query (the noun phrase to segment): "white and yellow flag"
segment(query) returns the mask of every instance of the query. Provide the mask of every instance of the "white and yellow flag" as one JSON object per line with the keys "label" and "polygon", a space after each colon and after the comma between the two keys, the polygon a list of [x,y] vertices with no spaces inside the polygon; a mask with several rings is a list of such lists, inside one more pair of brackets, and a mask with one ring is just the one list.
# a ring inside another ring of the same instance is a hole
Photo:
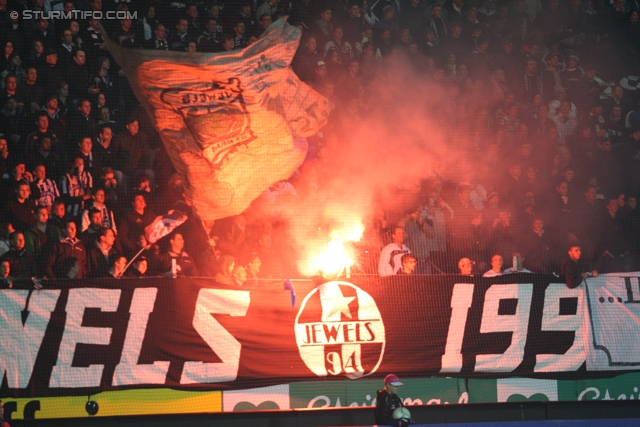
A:
{"label": "white and yellow flag", "polygon": [[302,164],[307,152],[306,137],[314,134],[326,123],[330,109],[329,101],[299,80],[289,67],[299,43],[300,30],[280,20],[271,25],[256,43],[242,50],[213,54],[124,49],[108,41],[109,50],[123,69],[134,92],[149,114],[177,170],[186,182],[187,195],[192,199],[195,214],[204,221],[213,220],[240,213],[271,184],[286,179]]}

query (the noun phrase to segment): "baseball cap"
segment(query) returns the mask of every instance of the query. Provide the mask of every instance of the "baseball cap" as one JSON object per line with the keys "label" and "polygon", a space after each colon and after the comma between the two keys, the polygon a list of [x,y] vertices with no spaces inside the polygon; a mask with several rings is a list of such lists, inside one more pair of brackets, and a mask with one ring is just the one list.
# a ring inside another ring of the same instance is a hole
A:
{"label": "baseball cap", "polygon": [[319,61],[316,63],[316,67],[318,68],[326,65],[324,61]]}
{"label": "baseball cap", "polygon": [[384,381],[384,385],[388,385],[389,384],[395,386],[402,386],[404,385],[395,374],[390,374],[385,377]]}
{"label": "baseball cap", "polygon": [[460,259],[458,263],[458,266],[461,267],[468,264],[474,265],[475,263],[475,261],[469,260],[471,259],[465,257],[465,258]]}

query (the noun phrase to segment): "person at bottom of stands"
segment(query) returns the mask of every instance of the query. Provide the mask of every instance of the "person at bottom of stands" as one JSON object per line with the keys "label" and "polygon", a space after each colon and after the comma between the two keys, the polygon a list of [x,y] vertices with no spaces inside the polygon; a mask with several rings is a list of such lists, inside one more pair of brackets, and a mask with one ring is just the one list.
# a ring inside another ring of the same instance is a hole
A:
{"label": "person at bottom of stands", "polygon": [[123,277],[124,270],[127,264],[127,258],[123,255],[116,255],[111,258],[110,263],[110,267],[108,271],[108,276],[106,277],[119,279]]}
{"label": "person at bottom of stands", "polygon": [[25,249],[33,255],[36,263],[39,277],[44,274],[45,262],[48,251],[60,237],[61,233],[59,229],[48,221],[48,209],[44,206],[38,206],[35,213],[36,223],[25,232]]}
{"label": "person at bottom of stands", "polygon": [[483,274],[483,277],[491,277],[502,276],[503,258],[500,254],[494,254],[491,259],[491,264],[492,268]]}
{"label": "person at bottom of stands", "polygon": [[9,261],[5,260],[0,262],[0,289],[13,288],[13,279],[11,275],[11,270]]}
{"label": "person at bottom of stands", "polygon": [[115,246],[116,236],[112,229],[103,227],[98,230],[96,239],[87,247],[88,267],[90,277],[99,278],[109,277],[109,271],[111,262],[119,253]]}
{"label": "person at bottom of stands", "polygon": [[257,286],[258,284],[259,275],[262,263],[259,256],[256,252],[252,252],[247,259],[246,269],[248,278],[252,283],[253,285]]}
{"label": "person at bottom of stands", "polygon": [[247,272],[244,266],[240,265],[236,265],[234,268],[232,275],[233,275],[233,279],[236,285],[241,286],[247,281]]}
{"label": "person at bottom of stands", "polygon": [[568,249],[568,257],[563,260],[561,267],[561,273],[568,287],[572,289],[578,287],[587,277],[597,277],[599,273],[595,270],[590,270],[589,266],[585,260],[581,258],[582,253],[580,245],[576,244],[571,244]]}
{"label": "person at bottom of stands", "polygon": [[404,254],[401,258],[402,268],[398,270],[397,275],[411,275],[413,274],[417,264],[416,258],[411,254]]}
{"label": "person at bottom of stands", "polygon": [[80,279],[85,278],[87,269],[86,265],[87,259],[86,249],[80,240],[76,236],[77,232],[76,223],[72,220],[67,220],[64,228],[62,231],[63,235],[59,241],[55,243],[53,249],[47,258],[45,270],[46,276],[51,279],[67,277],[66,273],[69,272],[63,269],[64,261],[69,258],[73,257],[77,259],[79,268],[75,278]]}
{"label": "person at bottom of stands", "polygon": [[394,241],[384,247],[381,252],[378,265],[378,272],[382,277],[396,274],[399,269],[402,268],[401,257],[405,254],[411,252],[409,248],[403,243],[404,239],[404,228],[396,225],[392,237]]}
{"label": "person at bottom of stands", "polygon": [[473,267],[476,263],[468,258],[464,258],[460,259],[458,263],[459,273],[461,275],[469,276],[473,276]]}
{"label": "person at bottom of stands", "polygon": [[521,253],[517,251],[513,251],[512,254],[513,263],[512,267],[510,267],[504,270],[503,274],[520,273],[532,273],[529,269],[524,268],[524,264],[525,258]]}
{"label": "person at bottom of stands", "polygon": [[147,277],[147,273],[149,266],[148,259],[144,256],[140,255],[139,257],[135,259],[131,266],[125,271],[124,275],[125,277],[138,278]]}
{"label": "person at bottom of stands", "polygon": [[16,231],[11,233],[9,241],[10,243],[10,249],[0,259],[0,261],[8,261],[9,263],[12,274],[15,279],[29,279],[35,276],[37,271],[35,261],[32,255],[26,251],[24,234],[20,231]]}
{"label": "person at bottom of stands", "polygon": [[182,233],[178,232],[173,232],[169,238],[169,246],[167,251],[160,255],[160,269],[166,276],[171,277],[173,272],[172,273],[173,260],[175,260],[177,277],[192,276],[198,276],[198,270],[192,258],[185,252],[183,250],[185,242]]}

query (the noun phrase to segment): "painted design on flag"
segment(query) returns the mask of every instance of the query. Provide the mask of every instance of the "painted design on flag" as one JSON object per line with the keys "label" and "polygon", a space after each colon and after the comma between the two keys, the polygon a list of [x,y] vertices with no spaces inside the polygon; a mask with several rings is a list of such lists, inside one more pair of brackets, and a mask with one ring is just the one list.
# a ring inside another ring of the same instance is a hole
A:
{"label": "painted design on flag", "polygon": [[282,384],[273,386],[241,390],[223,391],[223,412],[232,412],[252,410],[281,410],[290,409],[290,388],[289,384]]}
{"label": "painted design on flag", "polygon": [[525,378],[506,378],[497,380],[497,401],[500,402],[538,401],[558,401],[558,380],[533,379]]}
{"label": "painted design on flag", "polygon": [[353,380],[376,372],[382,360],[385,348],[385,328],[380,312],[373,298],[366,292],[351,283],[335,281],[318,286],[306,296],[302,303],[295,322],[295,335],[300,355],[307,367],[315,374],[322,377],[343,375]]}
{"label": "painted design on flag", "polygon": [[157,216],[155,220],[145,228],[145,237],[148,243],[152,244],[171,233],[174,230],[180,225],[184,223],[188,218],[183,212],[172,210],[165,215]]}
{"label": "painted design on flag", "polygon": [[230,154],[242,149],[247,150],[247,144],[256,138],[251,129],[251,119],[242,96],[243,89],[240,85],[240,80],[236,78],[230,78],[226,83],[215,81],[204,86],[197,82],[193,86],[173,89],[166,89],[160,96],[161,100],[166,103],[182,115],[187,126],[202,150],[202,155],[218,170],[227,163]]}
{"label": "painted design on flag", "polygon": [[135,94],[146,110],[160,135],[174,166],[185,182],[185,192],[192,202],[194,215],[201,220],[208,221],[239,214],[270,185],[289,178],[305,159],[308,146],[306,137],[314,135],[327,122],[331,106],[328,100],[300,81],[289,67],[299,43],[301,31],[282,20],[273,23],[257,42],[243,50],[213,54],[124,49],[107,40],[108,49],[123,69]]}

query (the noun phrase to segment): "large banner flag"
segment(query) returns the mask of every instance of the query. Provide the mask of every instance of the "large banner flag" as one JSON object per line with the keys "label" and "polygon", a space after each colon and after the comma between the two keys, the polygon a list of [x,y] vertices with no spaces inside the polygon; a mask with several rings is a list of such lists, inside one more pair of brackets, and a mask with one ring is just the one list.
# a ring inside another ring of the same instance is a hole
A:
{"label": "large banner flag", "polygon": [[107,40],[109,50],[123,69],[137,98],[144,105],[161,137],[174,165],[187,184],[187,194],[192,200],[195,214],[202,220],[214,220],[240,213],[271,184],[288,178],[302,164],[307,152],[306,137],[313,135],[326,123],[330,109],[329,101],[299,80],[289,67],[299,43],[300,30],[280,20],[270,26],[256,43],[242,50],[212,54],[124,49]]}
{"label": "large banner flag", "polygon": [[[491,278],[453,276],[366,278],[346,281],[296,281],[297,298],[292,310],[290,294],[282,291],[282,281],[262,281],[259,286],[223,286],[210,279],[92,280],[81,283],[55,280],[39,291],[33,291],[29,285],[0,291],[0,396],[31,397],[82,395],[131,388],[166,388],[203,391],[256,388],[303,381],[380,379],[390,371],[406,378],[435,377],[486,378],[532,377],[541,380],[526,387],[501,380],[498,398],[516,394],[528,397],[543,389],[550,399],[557,399],[558,392],[546,386],[550,379],[583,380],[610,376],[612,372],[635,371],[638,351],[636,299],[622,293],[617,281],[606,277],[594,278],[572,290],[551,275],[514,274]],[[613,363],[599,363],[600,355],[608,352]],[[638,277],[630,279],[632,294],[636,295]]]}

